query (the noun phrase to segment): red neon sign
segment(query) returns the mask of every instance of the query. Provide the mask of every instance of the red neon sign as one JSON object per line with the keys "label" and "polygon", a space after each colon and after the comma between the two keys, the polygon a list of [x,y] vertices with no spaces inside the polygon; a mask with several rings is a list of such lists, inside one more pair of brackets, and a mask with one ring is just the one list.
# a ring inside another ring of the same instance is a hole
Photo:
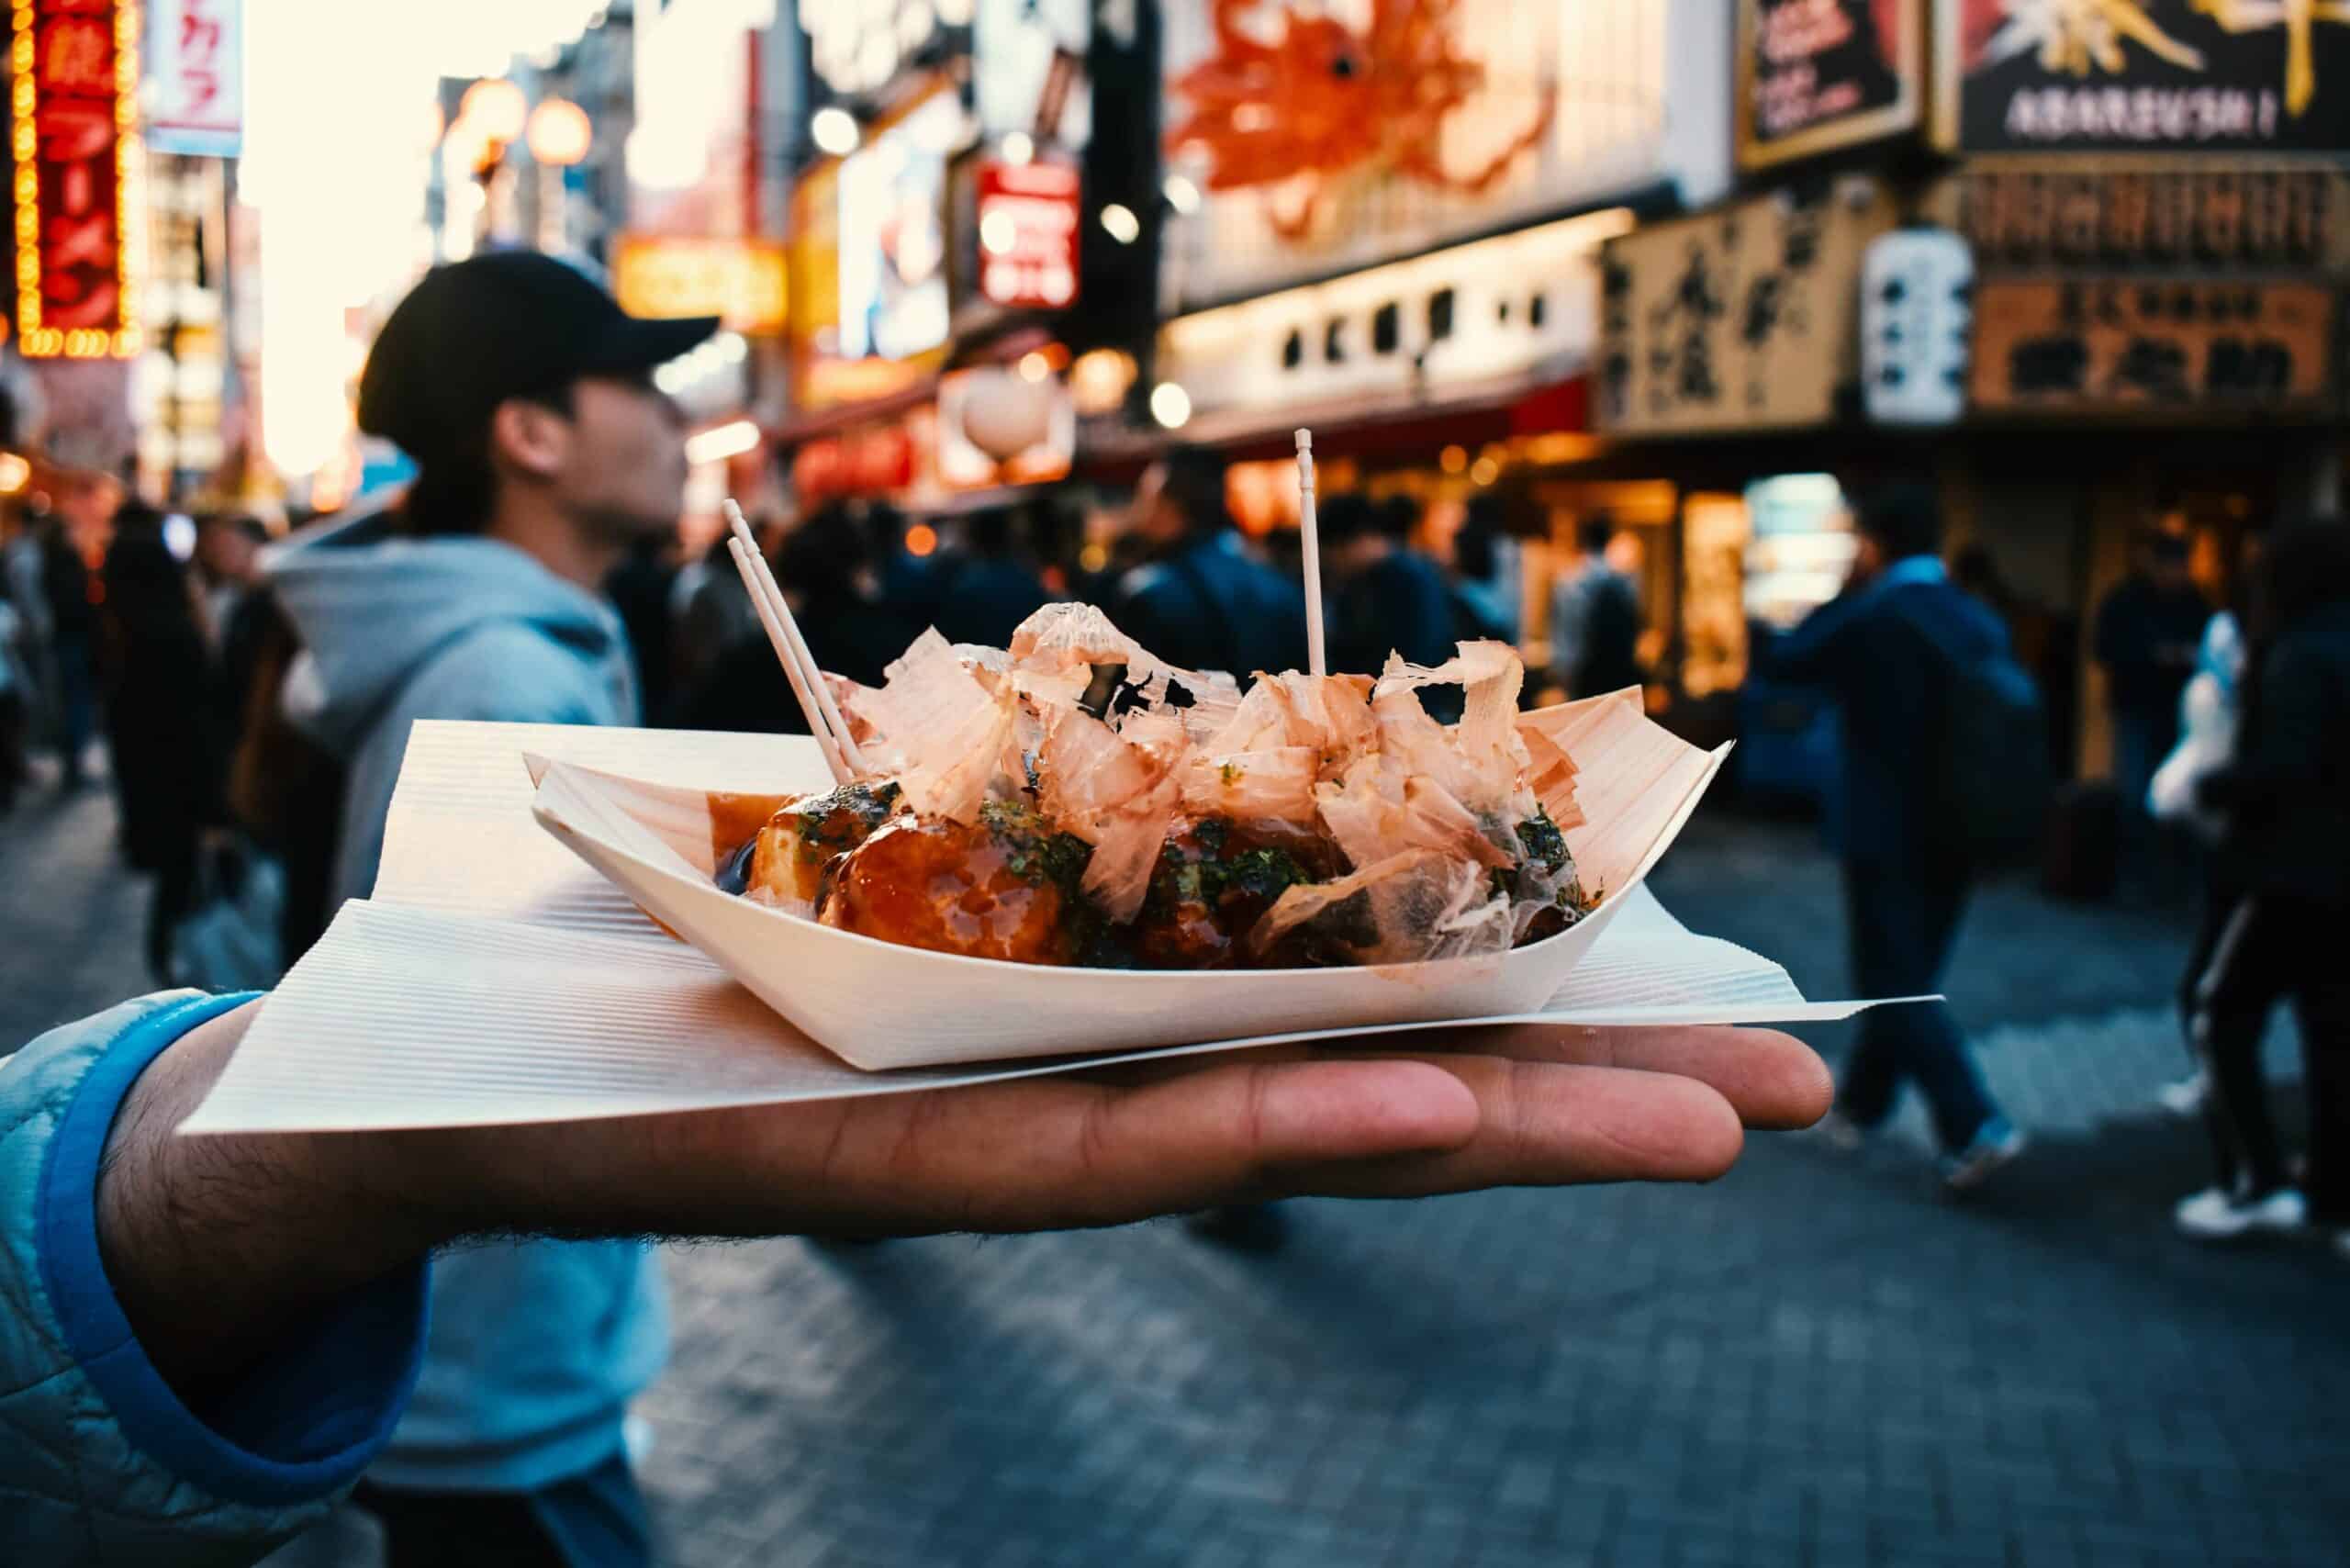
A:
{"label": "red neon sign", "polygon": [[14,0],[10,62],[19,349],[29,357],[128,357],[140,350],[136,261],[128,229],[136,208],[130,196],[142,151],[136,123],[140,14],[131,0]]}
{"label": "red neon sign", "polygon": [[1057,309],[1070,307],[1077,296],[1080,176],[1073,165],[1045,162],[1020,163],[989,162],[979,168],[976,202],[979,245],[979,275],[980,294],[993,303],[1012,308]]}

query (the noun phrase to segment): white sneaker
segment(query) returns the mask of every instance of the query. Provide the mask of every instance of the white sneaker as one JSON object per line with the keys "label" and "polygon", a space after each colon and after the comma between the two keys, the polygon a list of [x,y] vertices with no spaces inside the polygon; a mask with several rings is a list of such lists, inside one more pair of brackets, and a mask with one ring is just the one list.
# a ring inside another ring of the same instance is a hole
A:
{"label": "white sneaker", "polygon": [[2217,1188],[2207,1189],[2179,1202],[2175,1210],[2175,1224],[2183,1236],[2200,1241],[2228,1240],[2253,1234],[2279,1235],[2300,1230],[2306,1222],[2306,1207],[2302,1193],[2292,1188],[2280,1188],[2260,1199],[2244,1202]]}
{"label": "white sneaker", "polygon": [[2205,1072],[2199,1070],[2184,1078],[2164,1085],[2156,1093],[2156,1101],[2163,1109],[2182,1119],[2193,1119],[2201,1114],[2209,1093],[2209,1081]]}

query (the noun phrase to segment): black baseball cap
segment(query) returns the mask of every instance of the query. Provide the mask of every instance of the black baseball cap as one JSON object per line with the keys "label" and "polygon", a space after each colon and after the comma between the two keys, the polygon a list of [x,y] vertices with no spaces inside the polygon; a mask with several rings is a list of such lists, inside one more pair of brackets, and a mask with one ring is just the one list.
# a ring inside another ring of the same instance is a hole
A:
{"label": "black baseball cap", "polygon": [[630,317],[602,286],[571,265],[538,252],[492,252],[431,269],[397,306],[375,338],[361,377],[356,420],[362,431],[388,439],[419,462],[459,448],[481,431],[499,403],[511,398],[553,391],[586,375],[643,374],[695,348],[717,331],[718,317],[659,319]]}

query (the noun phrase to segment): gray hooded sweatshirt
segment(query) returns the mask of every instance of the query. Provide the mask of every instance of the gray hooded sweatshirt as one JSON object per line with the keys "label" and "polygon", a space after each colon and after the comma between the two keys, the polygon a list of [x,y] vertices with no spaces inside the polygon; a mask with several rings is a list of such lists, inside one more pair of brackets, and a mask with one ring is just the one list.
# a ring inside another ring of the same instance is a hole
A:
{"label": "gray hooded sweatshirt", "polygon": [[[266,570],[307,650],[285,685],[288,717],[346,763],[348,778],[333,900],[367,896],[377,873],[386,813],[411,725],[419,718],[598,724],[636,723],[638,706],[627,635],[613,608],[511,546],[481,537],[394,538],[381,517],[302,534],[270,554]],[[369,1478],[381,1484],[424,1490],[529,1490],[589,1470],[620,1451],[626,1403],[653,1378],[666,1356],[666,1319],[657,1261],[637,1242],[491,1244],[436,1258],[425,1364],[411,1406]]]}

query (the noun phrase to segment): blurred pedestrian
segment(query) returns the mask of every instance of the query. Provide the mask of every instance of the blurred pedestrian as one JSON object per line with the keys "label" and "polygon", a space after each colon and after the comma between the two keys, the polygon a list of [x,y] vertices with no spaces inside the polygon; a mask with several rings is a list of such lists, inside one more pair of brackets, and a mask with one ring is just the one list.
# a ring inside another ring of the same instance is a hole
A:
{"label": "blurred pedestrian", "polygon": [[1612,519],[1604,512],[1584,519],[1577,528],[1581,557],[1576,568],[1553,584],[1550,625],[1554,677],[1574,699],[1598,695],[1644,684],[1638,649],[1643,617],[1639,588],[1625,559],[1632,554],[1629,539],[1620,539]]}
{"label": "blurred pedestrian", "polygon": [[658,725],[669,722],[675,701],[672,684],[672,643],[669,613],[671,591],[678,570],[672,557],[677,543],[674,534],[636,539],[604,585],[604,593],[618,611],[628,634],[643,712],[649,723]]}
{"label": "blurred pedestrian", "polygon": [[2139,538],[2132,572],[2100,601],[2095,622],[2095,654],[2105,673],[2114,742],[2114,774],[2126,820],[2147,821],[2147,790],[2154,770],[2176,743],[2181,693],[2190,677],[2211,608],[2188,574],[2188,541],[2177,533],[2148,528]]}
{"label": "blurred pedestrian", "polygon": [[1419,519],[1418,504],[1403,494],[1378,499],[1343,494],[1333,497],[1317,521],[1331,601],[1327,614],[1328,666],[1335,672],[1378,674],[1393,652],[1414,665],[1431,666],[1444,663],[1454,653],[1454,610],[1444,575],[1435,562],[1412,546],[1410,536]]}
{"label": "blurred pedestrian", "polygon": [[1228,510],[1225,459],[1211,448],[1178,445],[1145,469],[1129,516],[1129,532],[1148,557],[1119,580],[1112,614],[1123,631],[1161,658],[1184,668],[1227,671],[1246,684],[1254,673],[1306,667],[1305,621],[1303,588],[1257,558],[1238,532]]}
{"label": "blurred pedestrian", "polygon": [[[2350,924],[2350,525],[2326,519],[2277,532],[2257,566],[2248,613],[2249,648],[2234,756],[2199,781],[2197,801],[2223,818],[2218,873],[2238,893],[2195,984],[2192,1032],[2210,1080],[2205,1110],[2218,1169],[2216,1185],[2181,1202],[2175,1215],[2182,1232],[2199,1240],[2295,1229],[2305,1224],[2332,1230],[2350,1253],[2350,969],[2341,961],[2340,935]],[[2300,1028],[2310,1130],[2304,1186],[2292,1188],[2260,1073],[2260,1042],[2270,1009],[2289,997]]]}
{"label": "blurred pedestrian", "polygon": [[1028,548],[1017,510],[999,506],[976,512],[965,521],[966,550],[942,569],[945,579],[935,621],[939,630],[951,642],[1004,648],[1018,626],[1048,600],[1049,595]]}
{"label": "blurred pedestrian", "polygon": [[[61,769],[60,789],[70,791],[85,784],[87,754],[98,726],[96,669],[98,630],[97,597],[89,560],[104,549],[103,523],[94,519],[53,519],[43,532],[42,578],[51,666],[56,683],[56,744]],[[100,482],[82,481],[76,490]]]}
{"label": "blurred pedestrian", "polygon": [[[1842,796],[1832,826],[1843,869],[1852,975],[1864,997],[1911,997],[1936,993],[1966,904],[1974,868],[1940,811],[1956,673],[1970,663],[2005,651],[2006,635],[1992,613],[1952,585],[1938,553],[1941,520],[1934,496],[1921,486],[1900,486],[1869,498],[1858,511],[1859,551],[1847,588],[1773,646],[1770,675],[1824,687],[1841,709],[1843,740]],[[1997,1106],[1945,1003],[1934,1002],[1875,1009],[1863,1015],[1858,1043],[1844,1065],[1830,1134],[1848,1146],[1886,1121],[1905,1083],[1914,1082],[1928,1101],[1949,1187],[1970,1189],[2021,1151],[2024,1138]]]}
{"label": "blurred pedestrian", "polygon": [[2239,719],[2245,653],[2242,619],[2234,610],[2223,609],[2212,615],[2199,652],[2198,667],[2182,692],[2178,741],[2150,783],[2147,808],[2156,821],[2188,830],[2205,846],[2200,917],[2178,992],[2179,1014],[2191,1068],[2187,1076],[2158,1090],[2157,1102],[2177,1115],[2200,1116],[2210,1083],[2195,1040],[2198,983],[2242,893],[2223,877],[2221,857],[2209,852],[2225,825],[2220,816],[2199,807],[2195,794],[2201,780],[2232,758]]}
{"label": "blurred pedestrian", "polygon": [[1481,492],[1469,502],[1464,521],[1452,539],[1452,590],[1456,641],[1492,639],[1516,644],[1519,628],[1517,585],[1515,574],[1505,569],[1505,563],[1516,561],[1502,518],[1502,500],[1489,492]]}
{"label": "blurred pedestrian", "polygon": [[56,718],[56,698],[50,614],[46,584],[46,535],[51,524],[47,516],[28,516],[0,552],[0,596],[12,604],[18,623],[15,642],[23,684],[19,691],[25,705],[26,743],[52,734]]}
{"label": "blurred pedestrian", "polygon": [[722,532],[697,560],[684,566],[672,585],[669,599],[670,630],[670,677],[680,715],[694,704],[722,658],[745,638],[763,636],[757,616],[728,549],[729,533]]}
{"label": "blurred pedestrian", "polygon": [[[924,628],[867,596],[861,582],[865,541],[859,523],[837,504],[814,514],[785,536],[772,565],[818,667],[870,687],[884,683],[887,668]],[[791,734],[808,733],[804,715],[764,631],[752,630],[722,655],[699,688],[687,698],[678,721],[685,728]]]}
{"label": "blurred pedestrian", "polygon": [[268,543],[267,531],[257,518],[216,513],[198,520],[195,560],[200,591],[201,624],[211,656],[212,707],[221,741],[218,754],[225,760],[237,745],[274,608],[260,566],[260,552]]}
{"label": "blurred pedestrian", "polygon": [[123,851],[133,868],[155,878],[144,943],[147,962],[159,985],[179,984],[172,961],[172,935],[196,902],[199,836],[223,817],[220,791],[226,767],[212,723],[211,661],[200,625],[196,584],[165,537],[163,514],[134,498],[117,513],[104,565],[100,635],[106,721],[111,766],[120,804]]}
{"label": "blurred pedestrian", "polygon": [[21,652],[24,621],[6,597],[0,597],[0,817],[12,812],[20,788],[28,775],[23,747],[30,705],[31,680]]}
{"label": "blurred pedestrian", "polygon": [[[336,897],[364,896],[375,883],[390,800],[412,723],[424,718],[626,725],[641,712],[629,640],[616,610],[598,591],[638,541],[668,537],[679,523],[687,470],[682,411],[653,385],[653,369],[712,335],[715,319],[636,320],[583,274],[543,254],[498,251],[433,270],[397,305],[377,337],[361,378],[357,422],[414,458],[420,472],[396,515],[324,530],[270,562],[272,578],[303,643],[302,664],[285,681],[295,717],[350,770],[334,878]],[[665,1360],[666,1334],[658,1271],[641,1243],[531,1240],[462,1250],[440,1261],[432,1282],[431,1325],[414,1402],[359,1496],[385,1524],[392,1568],[467,1560],[603,1565],[647,1562],[648,1523],[622,1440],[626,1407]]]}

